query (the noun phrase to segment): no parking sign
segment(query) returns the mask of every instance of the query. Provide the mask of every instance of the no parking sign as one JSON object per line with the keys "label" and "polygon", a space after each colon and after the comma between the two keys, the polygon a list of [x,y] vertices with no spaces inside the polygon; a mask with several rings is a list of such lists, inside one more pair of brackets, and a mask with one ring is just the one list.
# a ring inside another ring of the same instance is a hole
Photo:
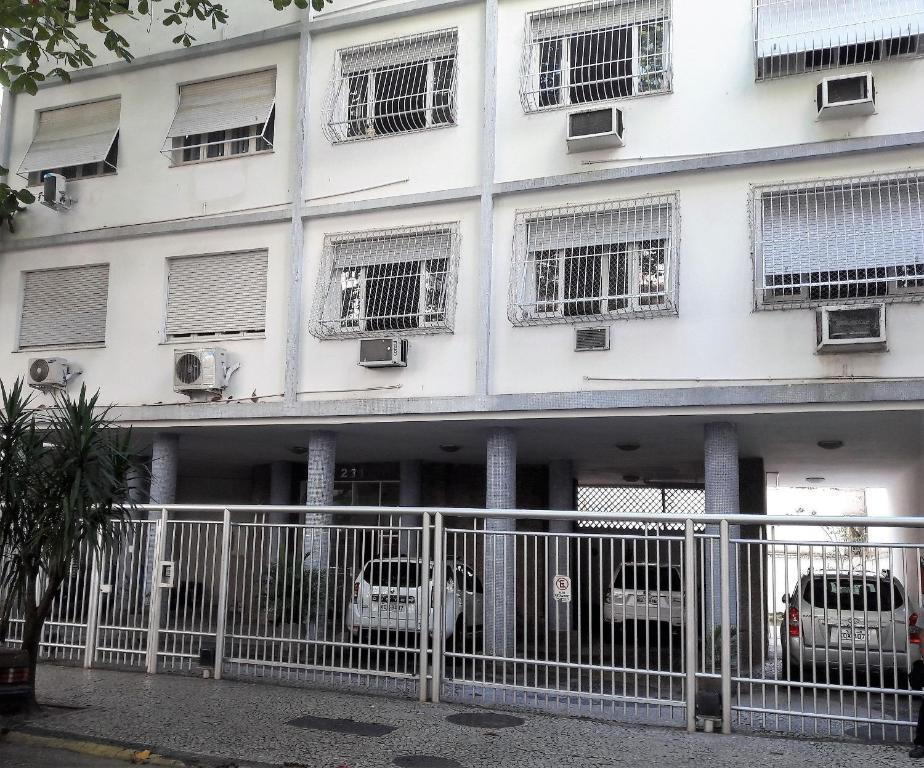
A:
{"label": "no parking sign", "polygon": [[553,596],[555,600],[567,603],[570,603],[572,594],[571,587],[571,580],[568,576],[562,575],[557,575],[553,577]]}

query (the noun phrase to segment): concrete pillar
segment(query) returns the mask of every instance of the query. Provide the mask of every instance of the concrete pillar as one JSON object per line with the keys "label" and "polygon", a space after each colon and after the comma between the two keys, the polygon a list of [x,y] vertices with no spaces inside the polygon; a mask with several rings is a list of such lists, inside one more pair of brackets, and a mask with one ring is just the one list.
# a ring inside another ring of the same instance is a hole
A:
{"label": "concrete pillar", "polygon": [[[768,607],[770,577],[768,573],[767,551],[761,544],[741,544],[738,548],[738,579],[739,613],[738,656],[745,668],[738,670],[751,677],[761,669],[768,654],[768,636],[765,630],[766,614]],[[759,518],[767,514],[766,476],[763,458],[746,458],[739,461],[739,478],[740,488],[739,499],[741,515],[755,515],[755,524],[742,525],[740,529],[741,537],[748,540],[760,540],[764,531],[764,524]]]}
{"label": "concrete pillar", "polygon": [[[422,495],[422,465],[420,461],[410,460],[400,462],[400,470],[399,505],[403,507],[420,507]],[[419,549],[420,534],[408,531],[399,533],[399,554],[411,557],[417,557]],[[400,519],[400,526],[419,526],[421,522],[421,516],[416,514],[401,514]]]}
{"label": "concrete pillar", "polygon": [[[571,556],[571,540],[565,537],[554,536],[554,534],[566,534],[572,531],[574,523],[570,520],[549,520],[548,527],[550,535],[546,544],[547,553],[548,573],[545,574],[547,602],[547,621],[549,629],[549,653],[555,658],[568,657],[568,643],[570,639],[572,608],[572,604],[556,600],[553,595],[553,580],[560,575],[573,578]],[[549,463],[549,509],[554,510],[574,510],[576,505],[573,466],[570,460],[557,460]]]}
{"label": "concrete pillar", "polygon": [[[331,506],[333,502],[336,446],[336,434],[330,431],[317,431],[310,434],[307,461],[308,465],[306,495],[306,503],[307,507]],[[305,530],[305,554],[306,564],[312,569],[326,570],[329,565],[329,530],[319,528]],[[305,524],[328,525],[332,524],[332,515],[319,513],[305,512]]]}
{"label": "concrete pillar", "polygon": [[[705,513],[727,516],[739,514],[739,459],[737,430],[734,424],[727,422],[715,422],[704,425],[705,478]],[[718,649],[718,638],[716,630],[720,625],[722,595],[720,588],[721,563],[718,543],[716,539],[711,549],[707,550],[705,562],[706,583],[704,589],[705,628]],[[737,610],[737,575],[736,558],[732,556],[733,546],[729,556],[729,600],[732,626],[736,626]],[[707,533],[718,535],[719,526],[708,526]],[[738,526],[731,526],[730,536],[735,537],[740,533]],[[714,655],[718,661],[717,649]]]}
{"label": "concrete pillar", "polygon": [[[291,505],[292,471],[292,463],[285,461],[277,461],[270,464],[269,489],[269,504],[275,506]],[[286,529],[277,529],[273,528],[267,538],[267,554],[271,563],[278,563],[281,547],[285,553],[285,548],[281,546],[281,542],[288,541],[288,548],[292,547],[291,539],[281,535]],[[267,514],[265,518],[266,522],[272,524],[284,524],[291,521],[291,513],[272,511]]]}
{"label": "concrete pillar", "polygon": [[[515,647],[516,625],[516,544],[514,535],[486,535],[484,568],[485,604],[484,643],[487,655],[512,656]],[[492,431],[487,440],[487,471],[486,502],[487,516],[485,522],[485,531],[511,532],[516,529],[515,519],[489,517],[491,509],[516,508],[516,460],[517,452],[516,437],[510,429],[499,428]]]}

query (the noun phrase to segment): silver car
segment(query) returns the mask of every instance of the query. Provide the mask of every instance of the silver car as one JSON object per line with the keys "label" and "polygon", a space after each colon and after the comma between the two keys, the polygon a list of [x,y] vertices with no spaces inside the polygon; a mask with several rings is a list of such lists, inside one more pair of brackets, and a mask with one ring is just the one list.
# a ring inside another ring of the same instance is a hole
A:
{"label": "silver car", "polygon": [[618,631],[625,627],[626,622],[653,623],[668,626],[675,632],[679,632],[683,621],[684,601],[681,571],[679,567],[644,563],[629,563],[621,566],[616,570],[611,588],[604,596],[603,615],[605,621]]}
{"label": "silver car", "polygon": [[879,574],[853,571],[823,571],[804,574],[791,595],[783,595],[785,610],[780,630],[784,673],[795,679],[812,674],[812,670],[823,667],[843,670],[892,671],[904,676],[921,656],[921,632],[918,625],[919,608],[913,605],[902,583],[885,571]]}
{"label": "silver car", "polygon": [[[420,562],[404,558],[377,558],[366,563],[354,581],[352,600],[347,611],[347,625],[354,635],[385,632],[406,633],[418,633],[421,628],[420,606],[422,602],[423,592],[420,575]],[[483,621],[483,589],[481,581],[472,569],[462,562],[448,561],[446,565],[443,605],[445,636],[447,640],[459,633],[466,634],[480,632]],[[432,590],[427,625],[432,634],[433,628]],[[432,561],[429,565],[431,590],[434,580]]]}

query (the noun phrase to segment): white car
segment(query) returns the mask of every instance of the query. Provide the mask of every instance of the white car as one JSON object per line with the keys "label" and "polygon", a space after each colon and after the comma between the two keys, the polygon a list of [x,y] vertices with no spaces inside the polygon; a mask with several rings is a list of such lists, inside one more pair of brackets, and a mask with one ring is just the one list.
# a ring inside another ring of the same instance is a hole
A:
{"label": "white car", "polygon": [[644,563],[627,563],[617,568],[611,587],[604,597],[603,614],[604,620],[616,630],[624,629],[626,622],[646,623],[650,622],[670,626],[672,631],[679,632],[683,622],[684,600],[682,575],[679,567]]}
{"label": "white car", "polygon": [[[419,633],[421,628],[420,607],[423,595],[420,576],[421,561],[404,558],[378,558],[366,563],[354,581],[353,596],[347,612],[347,625],[354,636],[372,632]],[[447,640],[460,633],[465,634],[480,632],[483,624],[483,589],[481,581],[470,567],[459,561],[448,561],[446,565],[445,588],[443,599],[444,635]],[[433,563],[429,562],[431,597],[427,626],[431,634],[433,630]]]}

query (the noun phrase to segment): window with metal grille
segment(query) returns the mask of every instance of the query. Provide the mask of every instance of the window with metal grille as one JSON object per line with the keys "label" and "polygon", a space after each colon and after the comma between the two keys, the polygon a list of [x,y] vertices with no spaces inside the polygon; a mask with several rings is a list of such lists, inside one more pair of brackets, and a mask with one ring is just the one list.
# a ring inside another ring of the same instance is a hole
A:
{"label": "window with metal grille", "polygon": [[81,266],[24,272],[22,304],[19,337],[19,349],[51,348],[80,345],[97,345],[105,343],[109,276],[109,264]]}
{"label": "window with metal grille", "polygon": [[180,86],[178,107],[163,150],[175,165],[218,160],[271,151],[274,139],[276,72],[274,68],[253,73],[232,76]]}
{"label": "window with metal grille", "polygon": [[324,125],[326,135],[334,143],[456,125],[457,29],[445,29],[437,31],[338,50],[327,103]]}
{"label": "window with metal grille", "polygon": [[[687,516],[705,514],[705,490],[699,488],[633,486],[579,486],[577,508],[579,512],[599,512],[646,515],[682,515]],[[645,523],[632,521],[578,520],[578,527],[588,529],[631,529],[684,530],[684,523]],[[703,530],[704,526],[697,524],[695,529]]]}
{"label": "window with metal grille", "polygon": [[924,174],[916,172],[807,182],[795,185],[755,187],[752,206],[757,303],[760,308],[816,306],[827,303],[845,303],[854,300],[901,301],[924,300]]}
{"label": "window with metal grille", "polygon": [[48,173],[58,173],[68,179],[84,179],[116,173],[118,161],[118,143],[120,120],[120,97],[105,100],[41,111],[38,116],[36,133],[17,173],[27,180],[30,185],[40,185]]}
{"label": "window with metal grille", "polygon": [[525,39],[521,67],[521,102],[526,113],[592,102],[606,101],[668,91],[670,87],[670,24],[671,0],[595,0],[529,13],[526,20]]}
{"label": "window with metal grille", "polygon": [[588,205],[518,212],[516,218],[509,315],[515,325],[590,321],[611,318],[624,318],[676,312],[675,243],[676,200],[674,194]]}
{"label": "window with metal grille", "polygon": [[313,311],[312,333],[319,338],[385,336],[391,334],[453,332],[459,237],[457,224],[441,224],[422,227],[409,227],[350,234],[329,234],[325,240],[324,259]]}
{"label": "window with metal grille", "polygon": [[803,72],[850,66],[894,58],[924,55],[924,8],[919,0],[763,0],[754,0],[754,25],[757,80],[766,80]]}
{"label": "window with metal grille", "polygon": [[231,335],[242,336],[262,334],[265,329],[268,257],[266,251],[180,257],[168,259],[168,290],[165,328],[166,338],[173,340]]}

